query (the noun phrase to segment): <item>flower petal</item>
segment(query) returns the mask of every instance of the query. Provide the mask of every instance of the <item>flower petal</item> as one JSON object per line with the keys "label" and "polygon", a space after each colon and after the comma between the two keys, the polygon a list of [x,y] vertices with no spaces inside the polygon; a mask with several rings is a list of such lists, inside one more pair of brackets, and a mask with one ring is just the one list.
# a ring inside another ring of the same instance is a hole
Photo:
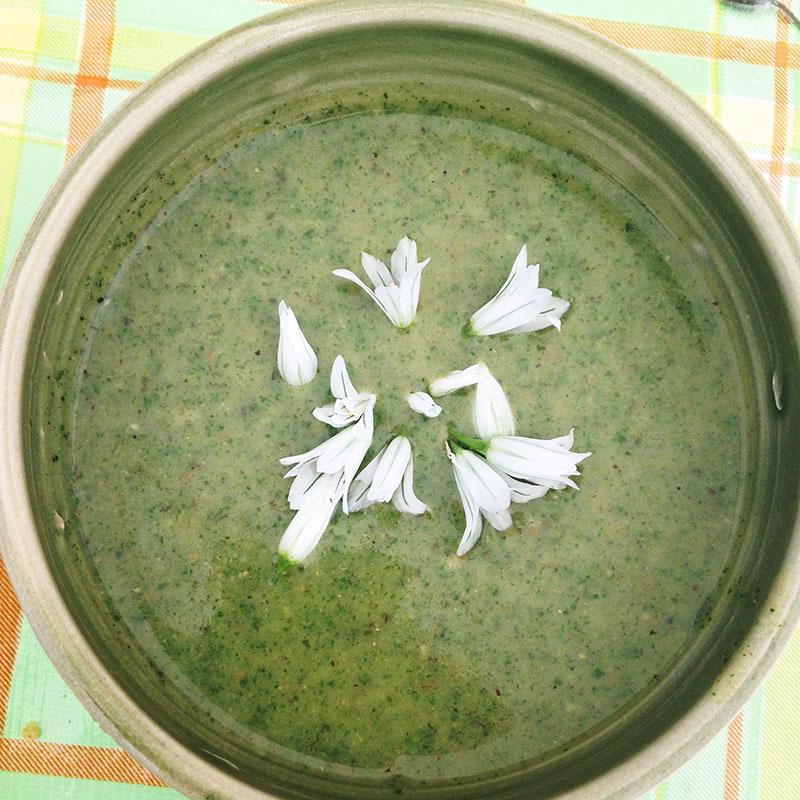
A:
{"label": "flower petal", "polygon": [[382,456],[386,450],[386,446],[356,475],[351,484],[348,493],[348,498],[349,512],[356,512],[364,509],[372,505],[374,501],[369,499],[368,494],[379,463]]}
{"label": "flower petal", "polygon": [[413,317],[408,319],[404,316],[403,297],[399,286],[394,285],[389,286],[381,286],[376,288],[375,293],[377,300],[384,312],[393,324],[398,327],[407,327],[413,321]]}
{"label": "flower petal", "polygon": [[443,377],[438,378],[431,382],[429,386],[430,394],[434,397],[445,395],[466,387],[477,383],[482,378],[490,374],[488,369],[484,364],[479,362],[463,370],[456,370]]}
{"label": "flower petal", "polygon": [[413,490],[413,455],[410,455],[403,477],[402,483],[397,489],[392,497],[392,501],[395,507],[401,512],[416,515],[423,514],[427,509],[426,505],[417,498]]}
{"label": "flower petal", "polygon": [[362,416],[373,395],[364,393],[359,393],[339,399],[332,403],[314,409],[312,415],[318,420],[335,428],[342,428],[354,423]]}
{"label": "flower petal", "polygon": [[474,545],[480,537],[482,526],[482,518],[476,500],[462,480],[462,473],[456,464],[455,457],[448,443],[445,444],[447,455],[453,465],[454,477],[465,514],[465,528],[457,550],[456,555],[460,557],[466,554]]}
{"label": "flower petal", "polygon": [[495,436],[502,435],[513,436],[515,432],[515,426],[513,414],[504,391],[499,383],[492,375],[488,374],[477,382],[476,392],[473,407],[473,419],[475,430],[480,439],[490,439]]}
{"label": "flower petal", "polygon": [[356,275],[352,271],[345,269],[337,269],[332,271],[332,274],[349,280],[357,285],[365,291],[370,297],[381,309],[388,317],[388,312],[381,301],[376,295],[374,291],[369,287]]}
{"label": "flower petal", "polygon": [[571,304],[567,301],[551,295],[548,304],[552,309],[549,311],[541,312],[535,318],[528,322],[518,326],[507,332],[518,333],[530,332],[543,329],[549,326],[552,326],[561,331],[561,317],[569,308]]}
{"label": "flower petal", "polygon": [[511,526],[512,522],[511,516],[508,508],[497,512],[482,511],[483,515],[488,523],[495,529],[499,531],[505,530]]}
{"label": "flower petal", "polygon": [[383,286],[390,286],[395,283],[392,274],[381,260],[363,251],[361,254],[362,267],[372,282],[375,288]]}
{"label": "flower petal", "polygon": [[519,479],[555,489],[561,489],[567,486],[578,488],[569,476],[580,475],[576,465],[592,453],[573,453],[567,449],[571,444],[571,433],[568,437],[561,437],[551,440],[543,440],[512,436],[497,436],[490,441],[486,454],[486,460],[497,469]]}
{"label": "flower petal", "polygon": [[442,407],[436,404],[432,397],[427,392],[417,391],[407,396],[407,401],[412,410],[429,418],[437,417],[442,411]]}
{"label": "flower petal", "polygon": [[475,499],[481,511],[497,512],[507,509],[510,504],[510,489],[502,478],[483,458],[468,450],[457,450],[453,462],[460,473],[463,482],[465,486]]}
{"label": "flower petal", "polygon": [[374,286],[374,290],[369,287],[350,270],[342,269],[333,270],[333,274],[353,282],[364,289],[395,326],[403,328],[410,326],[414,321],[419,298],[421,270],[428,264],[429,258],[419,264],[416,259],[416,243],[403,236],[392,256],[392,268],[391,272],[381,260],[365,252],[361,254],[363,268]]}
{"label": "flower petal", "polygon": [[501,471],[501,475],[511,490],[511,501],[515,503],[522,504],[540,498],[546,494],[550,487],[530,483],[525,481],[521,481]]}
{"label": "flower petal", "polygon": [[325,483],[316,502],[304,504],[296,513],[283,535],[277,551],[294,563],[305,562],[318,543],[328,524],[344,492],[342,476],[324,476]]}
{"label": "flower petal", "polygon": [[280,375],[288,384],[296,386],[306,384],[312,380],[316,374],[318,365],[317,358],[302,331],[292,310],[282,299],[279,304],[279,341],[277,355],[277,364]]}
{"label": "flower petal", "polygon": [[411,455],[411,446],[409,440],[404,436],[398,436],[393,439],[386,448],[380,460],[367,497],[374,502],[387,502],[391,500],[395,492],[400,486]]}
{"label": "flower petal", "polygon": [[339,399],[358,394],[350,379],[343,357],[340,354],[335,357],[331,370],[330,383],[331,392],[335,398]]}
{"label": "flower petal", "polygon": [[399,284],[401,279],[409,269],[416,267],[417,263],[417,247],[415,241],[403,236],[399,242],[391,257],[391,274],[395,283]]}
{"label": "flower petal", "polygon": [[345,430],[352,430],[357,443],[351,447],[346,462],[343,467],[344,493],[342,503],[344,513],[349,515],[349,507],[348,494],[350,486],[372,442],[374,429],[373,410],[375,402],[375,395],[370,395],[370,400],[362,416],[359,421]]}
{"label": "flower petal", "polygon": [[[280,463],[284,465],[295,464],[316,460],[316,467],[318,472],[333,473],[343,468],[344,464],[348,460],[350,448],[363,441],[365,437],[364,429],[360,425],[364,417],[357,424],[348,426],[316,447],[302,454],[281,458]],[[371,430],[369,436],[371,440]]]}
{"label": "flower petal", "polygon": [[335,428],[341,428],[346,426],[354,421],[349,414],[343,414],[334,402],[320,407],[316,407],[312,412],[313,416],[320,421]]}
{"label": "flower petal", "polygon": [[293,510],[298,510],[308,501],[309,497],[313,498],[315,491],[319,492],[321,485],[325,485],[326,478],[322,482],[323,474],[317,471],[314,460],[297,465],[292,471],[294,479],[290,488],[288,496],[289,507]]}

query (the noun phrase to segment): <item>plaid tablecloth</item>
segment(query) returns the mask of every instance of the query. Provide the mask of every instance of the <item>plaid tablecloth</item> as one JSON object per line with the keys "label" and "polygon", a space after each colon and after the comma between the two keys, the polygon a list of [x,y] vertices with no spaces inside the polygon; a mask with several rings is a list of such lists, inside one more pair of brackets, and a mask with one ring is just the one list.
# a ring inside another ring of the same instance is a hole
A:
{"label": "plaid tablecloth", "polygon": [[[17,246],[40,201],[62,167],[102,118],[133,90],[170,61],[220,31],[298,0],[0,0],[0,286]],[[795,226],[800,220],[800,29],[771,7],[753,11],[720,5],[719,0],[529,0],[527,5],[563,15],[631,49],[674,79],[733,134],[776,193]],[[0,796],[1,800],[176,800],[180,797],[119,749],[88,715],[52,667],[23,616],[0,561]],[[646,800],[790,800],[800,792],[800,631],[767,680],[731,725],[679,772],[645,796]]]}

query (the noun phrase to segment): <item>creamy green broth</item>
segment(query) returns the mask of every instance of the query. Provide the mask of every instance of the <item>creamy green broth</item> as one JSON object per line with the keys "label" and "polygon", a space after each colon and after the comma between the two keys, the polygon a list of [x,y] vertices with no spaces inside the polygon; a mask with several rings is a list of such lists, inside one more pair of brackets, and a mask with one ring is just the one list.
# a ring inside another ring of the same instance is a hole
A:
{"label": "creamy green broth", "polygon": [[[113,605],[162,671],[239,734],[335,764],[427,777],[468,775],[534,758],[589,731],[651,687],[680,655],[708,610],[731,550],[740,485],[742,409],[732,349],[713,294],[683,243],[671,238],[635,200],[576,155],[500,128],[460,119],[395,114],[353,116],[268,131],[211,162],[170,200],[125,257],[92,319],[76,384],[71,477],[86,544]],[[513,509],[514,525],[502,534],[487,528],[467,558],[454,557],[465,521],[443,445],[449,422],[471,435],[471,391],[442,398],[443,415],[430,421],[412,412],[405,398],[429,379],[482,359],[506,389],[520,434],[548,439],[576,428],[575,450],[594,452],[581,466],[580,491],[565,490]],[[415,488],[429,512],[413,518],[381,505],[347,517],[338,512],[307,569],[292,568],[272,584],[278,541],[291,518],[280,457],[308,450],[335,432],[310,416],[312,408],[329,402],[328,370],[340,352],[358,389],[378,394],[373,454],[403,425],[414,449]],[[469,316],[498,290],[523,242],[541,269],[541,283],[572,302],[561,330],[477,339],[462,333]],[[394,328],[364,293],[329,273],[338,266],[358,271],[361,249],[387,259],[404,233],[416,239],[425,268],[416,323],[408,332]],[[276,373],[279,299],[292,306],[319,358],[320,372],[310,385],[289,388]]]}

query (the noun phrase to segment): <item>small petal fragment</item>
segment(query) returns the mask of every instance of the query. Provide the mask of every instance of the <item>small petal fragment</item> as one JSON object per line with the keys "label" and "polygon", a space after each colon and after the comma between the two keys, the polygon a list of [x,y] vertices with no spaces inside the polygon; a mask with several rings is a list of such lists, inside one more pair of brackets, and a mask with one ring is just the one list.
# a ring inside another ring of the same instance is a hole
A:
{"label": "small petal fragment", "polygon": [[348,498],[351,511],[361,510],[379,502],[393,502],[396,508],[404,513],[423,514],[427,508],[413,493],[413,459],[410,441],[404,436],[397,436],[353,479]]}
{"label": "small petal fragment", "polygon": [[488,439],[500,435],[513,436],[515,432],[514,417],[505,393],[500,384],[490,373],[478,380],[473,408],[473,419],[475,430],[480,439]]}
{"label": "small petal fragment", "polygon": [[418,305],[422,270],[430,261],[417,262],[417,247],[414,241],[404,236],[400,241],[391,258],[391,272],[380,259],[365,252],[361,254],[362,267],[374,286],[374,291],[350,270],[344,269],[333,270],[333,274],[355,283],[369,295],[395,326],[407,329],[414,321]]}
{"label": "small petal fragment", "polygon": [[527,246],[523,245],[504,284],[494,297],[472,315],[470,322],[471,332],[476,335],[487,336],[505,333],[515,333],[530,332],[552,326],[560,330],[560,319],[569,307],[569,302],[554,296],[550,290],[539,287],[539,265],[527,265]]}
{"label": "small petal fragment", "polygon": [[422,391],[418,391],[410,394],[407,398],[407,401],[412,410],[429,418],[436,418],[442,411],[442,407],[438,405],[428,393]]}
{"label": "small petal fragment", "polygon": [[277,364],[280,375],[289,385],[298,386],[310,382],[316,374],[318,365],[317,357],[303,333],[292,310],[281,300],[279,304],[279,321],[280,329],[277,356]]}
{"label": "small petal fragment", "polygon": [[429,387],[430,393],[433,397],[437,397],[449,394],[463,388],[476,384],[483,378],[491,374],[488,369],[483,363],[479,362],[463,370],[456,370],[443,377],[436,379],[430,383]]}

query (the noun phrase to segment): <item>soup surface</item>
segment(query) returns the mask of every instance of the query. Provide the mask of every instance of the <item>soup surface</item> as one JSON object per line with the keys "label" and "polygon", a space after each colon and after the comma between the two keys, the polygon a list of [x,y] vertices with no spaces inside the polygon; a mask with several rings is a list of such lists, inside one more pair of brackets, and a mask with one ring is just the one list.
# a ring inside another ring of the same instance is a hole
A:
{"label": "soup surface", "polygon": [[[166,204],[124,258],[93,316],[77,378],[72,445],[72,483],[87,546],[112,602],[159,668],[226,725],[252,740],[336,765],[425,777],[469,775],[535,758],[591,730],[647,690],[679,657],[710,604],[730,553],[741,475],[742,409],[733,351],[714,296],[690,250],[584,158],[499,127],[456,118],[364,114],[269,130],[210,162]],[[375,435],[368,459],[403,425],[413,445],[416,493],[429,509],[422,517],[404,516],[388,504],[334,519],[306,569],[293,567],[272,583],[279,540],[291,517],[280,457],[304,452],[335,432],[311,417],[312,408],[329,402],[329,366],[341,352],[357,390],[377,393]],[[487,526],[475,548],[464,558],[454,556],[465,521],[443,444],[449,423],[471,436],[471,389],[441,398],[442,416],[428,420],[409,409],[405,397],[436,376],[484,361],[508,393],[520,435],[551,439],[576,427],[574,450],[594,452],[582,465],[578,486],[513,509],[514,525],[500,534]],[[462,333],[471,313],[496,293],[525,242],[532,262],[541,264],[541,284],[572,303],[558,330],[477,339]],[[415,326],[395,329],[362,290],[330,274],[335,267],[360,271],[362,249],[384,259],[407,233],[427,259]],[[282,298],[293,308],[320,361],[319,375],[307,386],[289,387],[277,373],[278,303]]]}

